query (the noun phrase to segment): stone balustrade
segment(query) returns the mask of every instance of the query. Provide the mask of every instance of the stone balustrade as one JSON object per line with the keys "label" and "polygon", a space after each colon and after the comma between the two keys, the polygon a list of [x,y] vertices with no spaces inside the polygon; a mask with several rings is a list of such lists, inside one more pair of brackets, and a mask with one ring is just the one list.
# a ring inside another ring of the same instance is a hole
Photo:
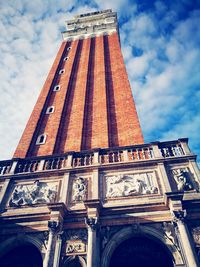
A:
{"label": "stone balustrade", "polygon": [[38,168],[40,160],[34,160],[28,159],[30,160],[23,159],[25,160],[20,159],[17,164],[15,171],[15,173],[21,173],[30,172],[34,172],[38,170]]}
{"label": "stone balustrade", "polygon": [[68,156],[66,155],[67,156],[59,157],[54,157],[47,159],[45,159],[44,166],[42,169],[45,170],[51,170],[58,169],[62,169],[67,167],[67,162]]}
{"label": "stone balustrade", "polygon": [[8,160],[4,161],[0,161],[0,175],[5,175],[10,173],[10,171],[12,164],[12,160]]}
{"label": "stone balustrade", "polygon": [[163,159],[168,158],[181,157],[187,155],[193,155],[190,151],[187,145],[187,139],[179,139],[179,140],[167,142],[158,142],[154,143],[137,145],[126,147],[111,148],[105,149],[100,149],[83,152],[70,152],[63,155],[54,156],[40,157],[21,159],[16,159],[4,161],[0,161],[0,176],[22,173],[36,172],[43,171],[55,170],[71,168],[75,168],[94,165],[118,163],[120,162],[143,161],[155,159]]}
{"label": "stone balustrade", "polygon": [[88,154],[82,153],[75,153],[73,157],[72,166],[74,167],[78,167],[91,165],[93,164],[93,160],[94,154],[92,153],[86,153]]}
{"label": "stone balustrade", "polygon": [[161,143],[159,147],[161,151],[162,155],[164,158],[180,156],[185,155],[185,153],[181,144],[177,143],[173,144],[174,143],[170,144],[171,143],[167,144],[163,144]]}

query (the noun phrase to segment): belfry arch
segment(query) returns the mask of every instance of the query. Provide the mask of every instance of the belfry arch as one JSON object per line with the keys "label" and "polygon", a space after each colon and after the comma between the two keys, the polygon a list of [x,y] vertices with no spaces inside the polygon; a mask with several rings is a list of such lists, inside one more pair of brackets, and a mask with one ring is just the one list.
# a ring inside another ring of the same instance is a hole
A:
{"label": "belfry arch", "polygon": [[[138,230],[132,227],[127,227],[114,234],[107,244],[102,254],[101,267],[114,267],[122,266],[122,264],[127,267],[131,266],[132,267],[144,266],[165,266],[162,262],[166,262],[166,267],[170,267],[175,266],[182,263],[181,255],[174,244],[170,241],[165,238],[162,233],[155,229],[151,227],[144,226],[140,226]],[[152,261],[153,265],[150,265],[150,259],[148,261],[147,257],[150,257]],[[147,265],[146,262],[149,262]]]}

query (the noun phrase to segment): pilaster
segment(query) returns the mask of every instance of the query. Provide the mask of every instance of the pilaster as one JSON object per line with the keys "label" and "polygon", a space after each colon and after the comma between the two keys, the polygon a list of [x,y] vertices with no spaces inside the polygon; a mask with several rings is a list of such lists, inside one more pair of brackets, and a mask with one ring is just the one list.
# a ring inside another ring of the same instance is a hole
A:
{"label": "pilaster", "polygon": [[87,210],[87,217],[85,218],[85,222],[87,226],[88,232],[88,242],[87,261],[87,267],[98,267],[99,265],[99,260],[98,262],[99,254],[99,246],[98,231],[99,213],[101,206],[101,204],[99,200],[97,199],[95,200],[88,200],[84,202],[85,206]]}
{"label": "pilaster", "polygon": [[55,247],[56,237],[60,224],[58,221],[56,221],[50,220],[52,221],[48,221],[49,236],[48,240],[47,249],[44,262],[44,267],[53,267],[55,251]]}
{"label": "pilaster", "polygon": [[177,233],[179,236],[180,242],[183,249],[183,250],[187,264],[188,267],[197,267],[199,266],[197,257],[196,257],[194,245],[187,226],[186,219],[186,210],[180,210],[178,211],[173,211],[173,220],[175,224],[176,226],[177,224]]}

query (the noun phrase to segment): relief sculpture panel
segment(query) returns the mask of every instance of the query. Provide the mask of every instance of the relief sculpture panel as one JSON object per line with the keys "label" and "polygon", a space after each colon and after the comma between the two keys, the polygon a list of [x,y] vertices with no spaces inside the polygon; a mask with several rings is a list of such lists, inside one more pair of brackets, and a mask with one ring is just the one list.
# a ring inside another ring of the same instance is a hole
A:
{"label": "relief sculpture panel", "polygon": [[155,176],[154,172],[148,172],[144,173],[124,174],[110,175],[105,177],[106,179],[106,197],[108,198],[119,197],[134,196],[141,195],[154,194],[158,193],[158,188],[155,181]]}
{"label": "relief sculpture panel", "polygon": [[[176,184],[178,191],[188,191],[194,189],[193,182],[191,179],[190,174],[188,168],[176,168],[178,169],[174,169],[170,172],[172,172],[172,176]],[[198,187],[197,183],[195,183],[195,187]]]}
{"label": "relief sculpture panel", "polygon": [[79,202],[87,199],[88,184],[88,180],[85,178],[78,176],[80,177],[75,177],[73,178],[72,187],[72,202]]}
{"label": "relief sculpture panel", "polygon": [[81,254],[86,253],[87,235],[87,230],[85,229],[77,229],[75,230],[69,230],[65,232],[66,246],[66,255],[77,254]]}
{"label": "relief sculpture panel", "polygon": [[15,186],[15,187],[12,194],[10,199],[9,204],[10,207],[14,207],[26,205],[31,205],[41,203],[50,203],[55,202],[55,201],[57,194],[58,189],[58,185],[54,183],[50,184],[49,184],[45,182],[41,182],[37,179],[33,184],[21,185],[22,184]]}

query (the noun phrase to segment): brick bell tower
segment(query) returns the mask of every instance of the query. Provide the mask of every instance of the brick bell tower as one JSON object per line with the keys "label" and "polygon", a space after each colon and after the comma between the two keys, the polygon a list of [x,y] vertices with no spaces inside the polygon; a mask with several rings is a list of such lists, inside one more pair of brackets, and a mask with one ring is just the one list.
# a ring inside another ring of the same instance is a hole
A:
{"label": "brick bell tower", "polygon": [[120,46],[116,13],[106,10],[106,11],[77,16],[72,20],[66,22],[67,30],[63,34],[63,41],[31,116],[16,150],[13,157],[27,157],[58,154],[65,153],[69,151],[77,151],[88,150],[96,148],[104,148],[137,144],[143,144],[143,138],[123,59]]}
{"label": "brick bell tower", "polygon": [[63,41],[28,123],[12,159],[0,161],[0,266],[41,267],[119,267],[123,266],[184,267],[198,267],[200,251],[200,175],[195,155],[189,150],[187,137],[171,141],[144,144],[141,130],[121,52],[116,13],[109,10],[78,15],[72,20],[66,22],[68,28],[63,34]]}

